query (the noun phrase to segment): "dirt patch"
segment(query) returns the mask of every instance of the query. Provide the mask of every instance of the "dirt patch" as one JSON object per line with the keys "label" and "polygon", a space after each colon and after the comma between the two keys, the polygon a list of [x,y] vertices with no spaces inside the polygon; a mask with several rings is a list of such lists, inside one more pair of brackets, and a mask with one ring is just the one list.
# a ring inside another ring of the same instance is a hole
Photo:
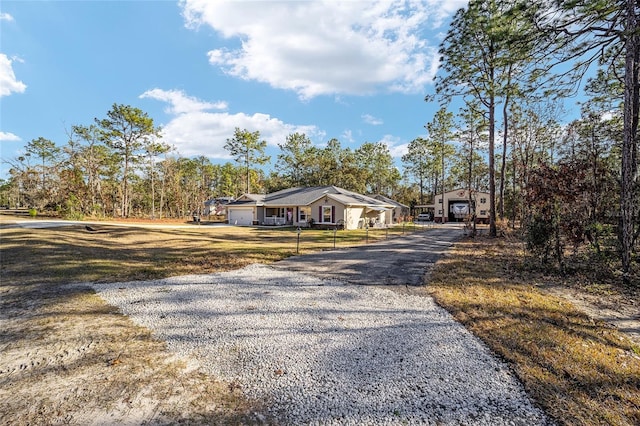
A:
{"label": "dirt patch", "polygon": [[578,287],[568,286],[552,282],[543,284],[541,287],[557,296],[561,297],[569,301],[592,318],[606,323],[624,333],[640,347],[640,309],[639,298],[633,294],[608,292],[605,294],[585,290]]}
{"label": "dirt patch", "polygon": [[164,343],[154,339],[148,330],[135,325],[111,306],[107,305],[87,287],[70,286],[31,285],[26,287],[6,286],[1,287],[0,378],[0,423],[10,425],[49,424],[255,424],[267,422],[261,414],[261,402],[243,399],[240,388],[233,384],[220,382],[198,370],[198,366],[170,354]]}

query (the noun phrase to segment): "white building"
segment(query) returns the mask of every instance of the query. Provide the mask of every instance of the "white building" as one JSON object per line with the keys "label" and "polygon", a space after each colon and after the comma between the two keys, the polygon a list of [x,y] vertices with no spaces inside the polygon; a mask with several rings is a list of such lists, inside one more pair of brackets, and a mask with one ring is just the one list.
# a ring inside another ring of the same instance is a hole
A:
{"label": "white building", "polygon": [[489,223],[489,214],[490,198],[489,193],[472,190],[470,195],[468,189],[457,189],[443,193],[436,194],[434,204],[420,205],[415,206],[416,210],[423,210],[433,214],[434,221],[439,223],[450,222],[460,222],[470,218],[473,207],[475,204],[475,218],[477,223]]}

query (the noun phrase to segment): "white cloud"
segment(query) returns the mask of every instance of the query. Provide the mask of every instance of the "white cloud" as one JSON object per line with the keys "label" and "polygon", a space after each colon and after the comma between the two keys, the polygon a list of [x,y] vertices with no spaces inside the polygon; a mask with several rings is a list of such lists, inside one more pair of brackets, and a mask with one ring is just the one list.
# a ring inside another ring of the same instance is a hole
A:
{"label": "white cloud", "polygon": [[7,13],[0,13],[0,21],[4,21],[13,22],[14,20],[13,16]]}
{"label": "white cloud", "polygon": [[353,134],[351,130],[346,130],[342,133],[341,138],[341,139],[349,143],[353,143],[355,140],[353,136]]}
{"label": "white cloud", "polygon": [[0,141],[14,142],[15,141],[21,141],[21,138],[13,133],[0,131]]}
{"label": "white cloud", "polygon": [[400,158],[406,154],[408,153],[408,145],[410,144],[404,143],[406,144],[402,144],[389,147],[391,156],[395,158]]}
{"label": "white cloud", "polygon": [[620,111],[615,110],[611,110],[611,111],[604,112],[600,117],[600,121],[602,122],[609,121],[615,118],[616,117],[620,117]]}
{"label": "white cloud", "polygon": [[458,10],[462,8],[466,8],[468,4],[468,0],[427,0],[428,4],[433,7],[433,13],[432,17],[433,21],[433,28],[437,28],[441,26],[445,19],[455,14]]}
{"label": "white cloud", "polygon": [[411,93],[421,92],[426,84],[432,82],[438,59],[437,48],[430,45],[423,35],[427,26],[438,27],[443,19],[466,2],[442,0],[351,1],[347,2],[326,1],[242,2],[213,2],[206,0],[183,0],[181,4],[186,25],[192,29],[207,24],[225,37],[242,41],[239,48],[219,47],[208,52],[209,61],[231,75],[242,79],[259,81],[280,89],[293,90],[304,100],[320,95],[371,94],[380,91]]}
{"label": "white cloud", "polygon": [[208,108],[213,110],[215,105],[221,106],[226,103],[217,103],[213,104],[190,97],[179,91],[165,91],[158,88],[144,93],[141,97],[153,98],[170,104],[168,111],[175,116],[167,123],[162,126],[163,141],[177,148],[179,153],[186,156],[203,155],[211,158],[226,159],[231,158],[224,148],[227,139],[232,138],[236,127],[252,131],[259,131],[261,139],[266,141],[269,145],[274,146],[285,141],[287,135],[297,132],[304,133],[311,138],[324,136],[314,125],[297,125],[285,123],[281,120],[267,114],[257,113],[251,115],[243,113],[213,112],[207,112]]}
{"label": "white cloud", "polygon": [[365,123],[376,126],[377,125],[381,125],[384,123],[382,119],[377,118],[369,114],[363,114],[361,117]]}
{"label": "white cloud", "polygon": [[0,97],[9,95],[12,93],[23,93],[26,89],[27,86],[22,82],[17,80],[12,67],[12,60],[6,55],[0,53]]}
{"label": "white cloud", "polygon": [[400,144],[400,138],[390,135],[384,135],[382,139],[379,142],[386,144],[388,146],[391,156],[395,158],[399,158],[408,152],[408,143]]}
{"label": "white cloud", "polygon": [[227,103],[222,101],[218,101],[214,103],[204,102],[192,97],[188,96],[181,91],[175,90],[166,91],[161,89],[155,88],[156,89],[149,90],[140,95],[140,98],[149,98],[167,102],[171,105],[166,110],[167,113],[172,114],[181,114],[215,109],[220,110],[226,110],[228,107]]}

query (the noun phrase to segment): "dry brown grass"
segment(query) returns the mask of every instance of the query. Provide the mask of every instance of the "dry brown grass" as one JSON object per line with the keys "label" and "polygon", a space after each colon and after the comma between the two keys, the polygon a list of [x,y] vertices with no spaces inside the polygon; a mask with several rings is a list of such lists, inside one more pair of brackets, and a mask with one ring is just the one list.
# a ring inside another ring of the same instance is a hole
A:
{"label": "dry brown grass", "polygon": [[[4,283],[63,283],[89,281],[109,282],[127,280],[149,279],[184,274],[217,272],[239,268],[255,262],[268,263],[296,254],[297,236],[295,229],[286,229],[197,226],[186,228],[137,228],[102,224],[93,226],[97,232],[88,232],[83,225],[34,230],[28,229],[0,229],[0,246],[2,250],[2,265],[0,276]],[[402,234],[402,227],[387,230],[381,229],[345,231],[336,231],[336,247],[353,246],[392,237]],[[333,248],[335,233],[331,230],[314,230],[304,229],[300,236],[299,253],[305,253]],[[406,232],[418,232],[423,229],[406,228]]]}
{"label": "dry brown grass", "polygon": [[640,348],[620,333],[605,324],[592,320],[565,300],[552,295],[539,286],[555,278],[542,275],[523,267],[524,254],[517,242],[501,239],[481,239],[465,241],[439,263],[432,274],[428,289],[437,301],[497,353],[508,361],[529,392],[547,412],[561,424],[574,425],[640,425]]}
{"label": "dry brown grass", "polygon": [[[106,407],[123,413],[138,402],[148,400],[155,405],[154,419],[172,423],[209,424],[243,424],[256,422],[253,412],[260,409],[261,401],[245,401],[234,385],[220,383],[173,360],[163,344],[103,302],[86,287],[68,287],[65,283],[93,281],[111,282],[230,270],[256,262],[267,263],[295,254],[297,234],[293,229],[232,228],[205,226],[176,229],[125,228],[108,224],[96,226],[97,232],[87,232],[83,226],[36,230],[0,229],[0,424],[81,423],[88,413],[98,413]],[[508,240],[480,240],[463,242],[435,267],[428,289],[437,300],[514,367],[529,392],[560,423],[574,425],[599,424],[640,425],[640,349],[611,328],[593,321],[563,299],[549,295],[541,286],[552,280],[524,267],[521,247]],[[333,248],[333,231],[303,230],[300,253]],[[365,243],[366,230],[336,232],[338,248]],[[1,369],[28,352],[34,365],[13,373]],[[369,242],[403,233],[400,227],[389,231],[369,229]],[[55,361],[38,364],[38,356],[49,353]],[[80,350],[82,358],[55,356]],[[604,283],[590,282],[592,288],[603,288]],[[414,232],[412,225],[404,231]]]}
{"label": "dry brown grass", "polygon": [[[265,257],[249,251],[250,239],[221,242],[210,234],[199,230],[162,229],[152,230],[99,225],[96,232],[89,232],[82,226],[38,230],[16,229],[0,229],[0,423],[17,425],[36,424],[85,424],[118,423],[135,418],[151,420],[151,424],[247,424],[256,422],[255,411],[261,411],[261,401],[247,401],[236,387],[216,380],[173,358],[164,343],[154,338],[148,330],[138,326],[109,306],[88,287],[66,285],[73,282],[134,280],[187,273],[197,273],[232,269]],[[288,254],[287,250],[275,251],[270,258],[275,259]]]}
{"label": "dry brown grass", "polygon": [[[0,229],[0,424],[20,425],[35,424],[115,424],[137,418],[156,424],[231,424],[276,423],[271,419],[254,414],[262,411],[263,401],[246,401],[235,383],[222,383],[173,358],[164,344],[109,306],[88,287],[66,284],[93,281],[112,282],[231,270],[256,262],[268,263],[296,254],[297,233],[291,229],[266,229],[202,226],[183,228],[133,228],[105,223],[91,226],[97,231],[90,232],[82,225],[45,229]],[[333,248],[333,231],[303,230],[300,243],[300,253]],[[337,231],[336,247],[365,243],[366,231]],[[386,230],[369,230],[369,242],[388,237]],[[390,237],[403,231],[399,228],[388,232]]]}

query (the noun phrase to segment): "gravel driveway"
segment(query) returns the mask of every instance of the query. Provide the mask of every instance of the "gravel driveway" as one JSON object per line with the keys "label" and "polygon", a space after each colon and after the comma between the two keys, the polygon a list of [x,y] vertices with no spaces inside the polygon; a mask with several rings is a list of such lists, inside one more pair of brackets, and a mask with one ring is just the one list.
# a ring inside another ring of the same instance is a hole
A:
{"label": "gravel driveway", "polygon": [[[535,425],[550,424],[543,412],[534,407],[509,369],[446,312],[435,305],[431,298],[394,291],[380,286],[353,285],[348,282],[362,282],[363,271],[377,270],[389,279],[384,284],[418,284],[433,258],[430,250],[442,252],[461,231],[441,229],[412,235],[408,240],[395,240],[362,248],[342,251],[341,257],[346,263],[336,263],[334,269],[342,267],[352,272],[328,271],[329,261],[310,273],[298,270],[304,259],[287,260],[275,266],[255,265],[227,273],[185,276],[153,281],[93,285],[102,297],[139,323],[151,329],[180,355],[197,360],[203,369],[221,379],[237,383],[248,396],[267,400],[273,412],[286,424],[336,424],[371,425],[430,424]],[[413,256],[404,245],[422,244],[419,265],[407,265],[404,260]],[[375,267],[370,263],[381,260],[370,255],[384,250],[385,267]],[[315,259],[337,255],[321,253]],[[406,277],[394,282],[396,276]]]}

